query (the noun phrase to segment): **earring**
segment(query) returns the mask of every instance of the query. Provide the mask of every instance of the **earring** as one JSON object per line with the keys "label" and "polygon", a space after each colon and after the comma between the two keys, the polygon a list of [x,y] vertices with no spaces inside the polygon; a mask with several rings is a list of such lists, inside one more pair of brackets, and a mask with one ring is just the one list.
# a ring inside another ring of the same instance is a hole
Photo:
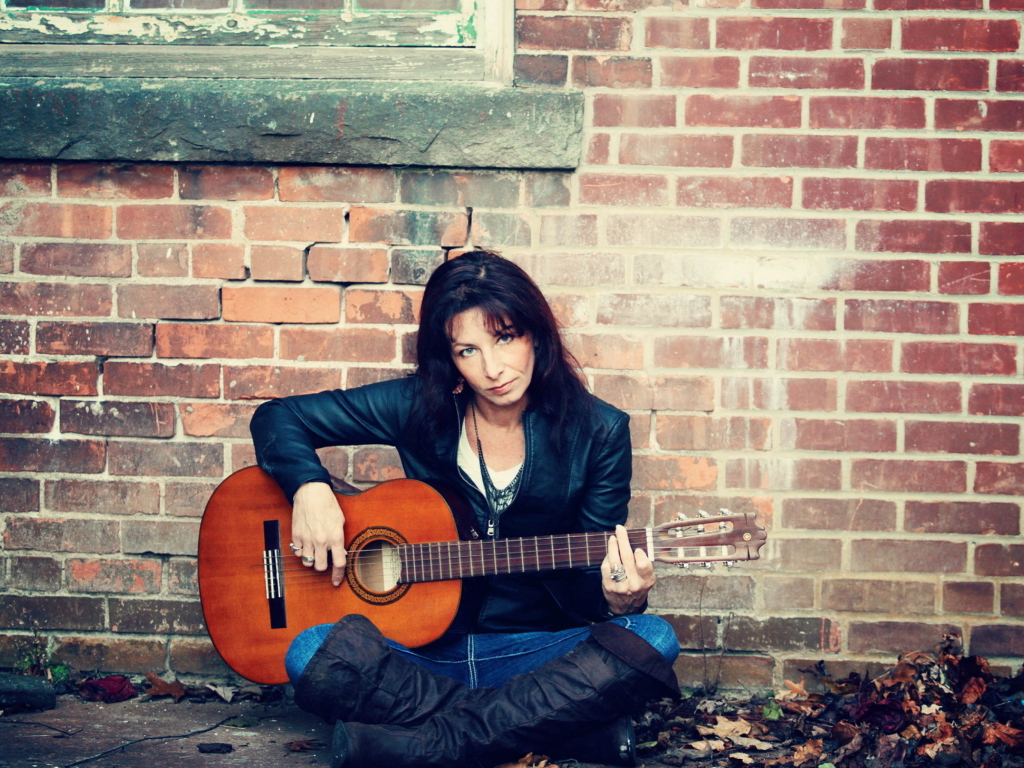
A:
{"label": "earring", "polygon": [[461,376],[458,380],[456,385],[452,391],[453,394],[457,395],[462,393],[464,389],[465,381]]}

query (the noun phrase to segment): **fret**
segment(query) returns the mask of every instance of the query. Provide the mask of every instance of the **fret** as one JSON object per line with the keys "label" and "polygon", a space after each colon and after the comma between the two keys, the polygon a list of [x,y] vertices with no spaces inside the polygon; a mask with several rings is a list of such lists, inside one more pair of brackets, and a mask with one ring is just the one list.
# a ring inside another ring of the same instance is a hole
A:
{"label": "fret", "polygon": [[448,570],[448,578],[450,579],[455,578],[452,565],[451,546],[451,542],[446,542],[446,554]]}
{"label": "fret", "polygon": [[523,538],[519,539],[520,556],[521,572],[526,572],[526,561],[524,551]]}
{"label": "fret", "polygon": [[549,541],[550,554],[551,558],[551,565],[552,569],[555,569],[556,565],[555,561],[554,536],[548,537]]}
{"label": "fret", "polygon": [[512,571],[510,551],[509,547],[510,547],[509,538],[504,540],[506,550],[505,557],[505,573],[511,573]]}
{"label": "fret", "polygon": [[435,581],[434,556],[434,544],[427,544],[427,554],[429,566],[430,570],[429,571],[430,581]]}
{"label": "fret", "polygon": [[568,567],[571,568],[572,566],[572,546],[571,537],[567,534],[568,554]]}
{"label": "fret", "polygon": [[540,570],[539,547],[539,537],[533,537],[534,549],[534,570]]}
{"label": "fret", "polygon": [[493,561],[494,573],[496,574],[500,571],[498,571],[497,548],[495,544],[494,540],[492,540],[492,545],[491,550],[492,548]]}

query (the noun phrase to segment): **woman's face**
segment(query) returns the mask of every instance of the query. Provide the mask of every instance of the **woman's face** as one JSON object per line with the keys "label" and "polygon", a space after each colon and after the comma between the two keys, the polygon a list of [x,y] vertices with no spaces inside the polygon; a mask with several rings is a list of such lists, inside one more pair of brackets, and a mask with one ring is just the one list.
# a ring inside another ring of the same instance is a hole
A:
{"label": "woman's face", "polygon": [[520,336],[511,328],[496,329],[493,333],[487,326],[486,317],[478,307],[458,314],[453,318],[451,350],[456,367],[468,386],[476,393],[478,403],[484,401],[498,407],[524,406],[527,390],[532,380],[535,359],[533,341],[528,335]]}

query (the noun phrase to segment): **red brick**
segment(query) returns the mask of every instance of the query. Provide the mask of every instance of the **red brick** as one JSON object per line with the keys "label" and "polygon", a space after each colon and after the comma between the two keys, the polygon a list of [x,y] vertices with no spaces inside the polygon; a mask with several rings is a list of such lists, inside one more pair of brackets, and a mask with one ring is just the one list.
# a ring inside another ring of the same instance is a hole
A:
{"label": "red brick", "polygon": [[996,83],[996,92],[1019,92],[1024,91],[1024,62],[1017,60],[1001,60],[997,62]]}
{"label": "red brick", "polygon": [[9,558],[11,571],[8,586],[15,589],[45,592],[59,592],[61,588],[62,572],[62,563],[52,558],[24,556],[14,556]]}
{"label": "red brick", "polygon": [[718,96],[707,94],[698,94],[686,97],[685,108],[686,124],[692,126],[750,127],[797,128],[801,126],[801,100],[799,96]]}
{"label": "red brick", "polygon": [[159,323],[156,328],[156,355],[161,358],[270,358],[274,356],[274,329],[265,326],[173,323]]}
{"label": "red brick", "polygon": [[308,167],[287,167],[280,169],[278,182],[280,200],[285,201],[312,202],[322,201],[364,203],[392,202],[395,198],[397,189],[395,172],[389,168],[322,167],[312,166]]}
{"label": "red brick", "polygon": [[129,247],[124,245],[84,243],[40,243],[22,245],[21,252],[20,271],[31,274],[81,276],[128,277],[132,273],[132,255]]}
{"label": "red brick", "polygon": [[594,391],[597,396],[627,410],[678,410],[711,412],[714,407],[714,395],[712,382],[707,377],[656,377],[621,375],[594,375]]}
{"label": "red brick", "polygon": [[940,213],[961,212],[1004,213],[1024,213],[1024,182],[995,181],[942,180],[927,182],[925,196],[926,210]]}
{"label": "red brick", "polygon": [[230,466],[228,471],[233,473],[250,466],[257,466],[258,462],[256,461],[255,450],[251,444],[245,443],[237,443],[230,446]]}
{"label": "red brick", "polygon": [[771,611],[799,609],[813,609],[815,593],[814,580],[810,578],[781,576],[763,578],[761,582],[762,592],[765,608]]}
{"label": "red brick", "polygon": [[167,515],[178,517],[201,517],[204,511],[205,505],[217,486],[211,483],[177,482],[167,481],[165,485],[165,511]]}
{"label": "red brick", "polygon": [[1020,40],[1020,22],[1013,20],[954,18],[905,18],[901,20],[902,30],[902,46],[904,50],[933,51],[970,51],[1017,52]]}
{"label": "red brick", "polygon": [[689,457],[651,456],[633,455],[633,488],[645,490],[713,490],[717,484],[718,468],[714,461],[706,457]]}
{"label": "red brick", "polygon": [[975,384],[971,386],[969,395],[968,412],[972,414],[1004,416],[1024,416],[1024,385],[1010,384]]}
{"label": "red brick", "polygon": [[0,433],[46,433],[50,431],[54,423],[54,412],[52,406],[45,401],[39,400],[9,399],[0,399]]}
{"label": "red brick", "polygon": [[844,250],[846,245],[846,229],[844,221],[837,219],[783,218],[776,219],[770,218],[739,217],[732,220],[730,230],[730,239],[734,246],[749,248],[784,248],[826,250]]}
{"label": "red brick", "polygon": [[955,295],[970,295],[987,294],[991,286],[990,266],[989,262],[973,261],[961,262],[940,262],[939,266],[938,281],[939,293]]}
{"label": "red brick", "polygon": [[594,116],[593,125],[597,127],[611,126],[644,127],[671,127],[676,125],[676,99],[675,95],[621,94],[598,93],[594,96],[593,107]]}
{"label": "red brick", "polygon": [[972,91],[987,91],[988,62],[980,59],[904,59],[882,59],[875,62],[872,67],[872,87],[876,90]]}
{"label": "red brick", "polygon": [[1024,495],[1024,464],[978,462],[974,488],[974,492],[979,493],[1009,495]]}
{"label": "red brick", "polygon": [[810,98],[810,129],[830,128],[838,129],[920,129],[925,127],[925,104],[922,98],[884,98],[853,96],[819,96]]}
{"label": "red brick", "polygon": [[338,388],[341,384],[341,372],[336,368],[289,368],[265,366],[243,366],[225,368],[225,397],[229,399],[266,399],[321,391]]}
{"label": "red brick", "polygon": [[848,89],[863,89],[865,84],[865,72],[863,62],[858,59],[838,58],[767,57],[755,56],[750,59],[748,83],[751,87],[783,88]]}
{"label": "red brick", "polygon": [[1024,335],[1024,304],[970,304],[968,310],[968,332],[973,335],[1002,335],[1017,336]]}
{"label": "red brick", "polygon": [[148,600],[133,599],[125,600],[108,598],[108,605],[110,628],[112,632],[158,634],[197,634],[206,633],[199,602],[193,601],[148,599]]}
{"label": "red brick", "polygon": [[141,363],[108,361],[104,367],[104,392],[109,395],[202,397],[215,398],[220,396],[220,365],[168,365],[160,363]]}
{"label": "red brick", "polygon": [[146,318],[194,320],[217,319],[220,315],[220,295],[217,287],[204,285],[171,285],[142,284],[138,285],[119,285],[118,290],[118,308],[119,316],[125,318]]}
{"label": "red brick", "polygon": [[633,134],[624,134],[620,139],[620,149],[619,162],[624,165],[641,165],[726,168],[732,166],[733,152],[733,138],[728,136]]}
{"label": "red brick", "polygon": [[85,474],[96,474],[104,471],[106,456],[106,447],[104,441],[84,440],[51,440],[39,438],[13,438],[0,438],[0,471],[13,472],[63,472]]}
{"label": "red brick", "polygon": [[249,240],[266,241],[337,242],[343,238],[344,218],[342,209],[322,208],[307,208],[291,206],[245,206],[244,211],[245,219],[244,234]]}
{"label": "red brick", "polygon": [[910,422],[906,426],[906,452],[977,454],[1013,455],[1019,454],[1020,438],[1020,427],[1015,424],[982,424],[971,422]]}
{"label": "red brick", "polygon": [[780,370],[841,371],[863,371],[883,372],[892,370],[892,343],[887,341],[847,340],[796,338],[792,339],[779,339],[777,343],[778,366]]}
{"label": "red brick", "polygon": [[9,355],[27,355],[30,350],[30,327],[28,322],[0,320],[0,354]]}
{"label": "red brick", "polygon": [[597,216],[590,214],[579,214],[575,215],[542,215],[539,233],[539,240],[541,245],[568,246],[572,247],[587,246],[596,246],[598,239],[598,221]]}
{"label": "red brick", "polygon": [[349,241],[353,243],[384,243],[402,245],[427,245],[447,247],[460,247],[466,245],[468,238],[468,219],[465,213],[377,209],[360,207],[353,207],[350,212],[349,227]]}
{"label": "red brick", "polygon": [[20,363],[8,360],[0,362],[0,391],[18,394],[45,395],[97,395],[99,369],[95,363],[63,362],[43,363]]}
{"label": "red brick", "polygon": [[679,368],[730,368],[734,369],[755,368],[764,368],[767,364],[767,339],[759,337],[730,337],[668,336],[654,339],[654,365],[658,367]]}
{"label": "red brick", "polygon": [[842,32],[841,45],[843,49],[864,50],[884,50],[892,46],[892,20],[885,18],[847,18],[842,20]]}
{"label": "red brick", "polygon": [[532,243],[531,217],[527,214],[520,213],[474,212],[471,228],[471,234],[474,244],[481,246],[502,248],[509,247],[529,247]]}
{"label": "red brick", "polygon": [[934,139],[912,138],[868,137],[865,143],[865,168],[882,170],[915,171],[967,172],[981,171],[982,145],[979,139]]}
{"label": "red brick", "polygon": [[1024,263],[1016,262],[1007,262],[999,265],[998,270],[998,292],[1002,295],[1024,295]]}
{"label": "red brick", "polygon": [[9,549],[33,549],[50,552],[69,552],[103,554],[115,553],[119,548],[119,522],[82,519],[12,518],[8,523],[4,539],[5,546]]}
{"label": "red brick", "polygon": [[856,489],[874,492],[931,493],[963,493],[967,490],[966,477],[966,463],[958,461],[930,462],[926,461],[855,459],[852,464],[851,486]]}
{"label": "red brick", "polygon": [[[541,283],[549,285],[580,285],[585,286],[608,285],[620,285],[626,282],[626,258],[621,254],[583,253],[550,253],[544,255],[537,265],[534,275]],[[578,309],[582,314],[583,324],[587,323],[589,312],[589,304]]]}
{"label": "red brick", "polygon": [[643,346],[637,338],[620,334],[577,334],[566,340],[570,349],[582,366],[588,368],[641,370],[644,366]]}
{"label": "red brick", "polygon": [[978,252],[987,256],[1017,256],[1024,255],[1024,223],[1013,221],[981,221],[981,235],[978,246]]}
{"label": "red brick", "polygon": [[122,205],[117,208],[117,236],[122,239],[229,239],[232,235],[232,213],[224,207],[168,204],[164,205]]}
{"label": "red brick", "polygon": [[895,421],[860,419],[815,419],[797,418],[784,420],[782,426],[782,448],[789,450],[802,450],[840,452],[854,451],[861,452],[894,452],[898,446]]}
{"label": "red brick", "polygon": [[287,246],[253,245],[250,252],[251,270],[251,275],[254,280],[281,281],[301,282],[305,278],[304,265],[305,254],[303,249]]}
{"label": "red brick", "polygon": [[828,136],[766,135],[759,134],[742,136],[742,162],[744,166],[761,167],[828,167],[851,168],[857,165],[857,137]]}
{"label": "red brick", "polygon": [[153,350],[153,325],[146,323],[116,323],[64,322],[39,322],[36,331],[36,351],[42,354],[61,355],[96,355],[108,357],[149,357]]}
{"label": "red brick", "polygon": [[971,226],[969,222],[924,220],[902,220],[866,221],[857,222],[855,246],[857,250],[872,252],[953,253],[971,253]]}
{"label": "red brick", "polygon": [[249,438],[248,426],[255,406],[233,404],[195,402],[179,404],[183,434],[198,437],[212,437]]}
{"label": "red brick", "polygon": [[307,267],[310,278],[314,281],[348,283],[384,283],[388,281],[389,267],[387,249],[321,245],[317,244],[308,250]]}
{"label": "red brick", "polygon": [[1014,132],[1024,130],[1024,102],[1017,100],[941,99],[935,101],[935,129],[940,130],[944,129],[982,131],[1005,131]]}
{"label": "red brick", "polygon": [[943,302],[888,300],[864,300],[850,299],[845,302],[845,313],[844,326],[845,330],[898,333],[941,334],[954,334],[959,332],[959,305]]}
{"label": "red brick", "polygon": [[394,331],[362,328],[341,328],[335,330],[323,331],[300,329],[283,329],[281,333],[281,350],[280,355],[282,359],[313,361],[362,362],[392,362],[397,354]]}
{"label": "red brick", "polygon": [[669,415],[658,414],[656,418],[656,429],[659,448],[666,450],[704,451],[719,450],[767,450],[771,448],[771,420],[767,418],[727,417],[723,418],[713,418],[705,416]]}
{"label": "red brick", "polygon": [[775,491],[801,490],[808,491],[838,491],[842,484],[841,462],[837,460],[803,459],[740,459],[726,459],[725,482],[726,488],[742,488]]}
{"label": "red brick", "polygon": [[660,85],[664,87],[695,88],[738,88],[740,81],[740,61],[737,57],[719,56],[661,56],[660,61]]}
{"label": "red brick", "polygon": [[102,640],[91,637],[62,637],[54,642],[53,659],[78,670],[98,671],[121,674],[141,674],[157,669],[163,669],[166,663],[167,643],[165,639],[153,640]]}
{"label": "red brick", "polygon": [[39,510],[39,483],[35,480],[26,478],[0,477],[0,496],[3,500],[3,509],[5,513],[12,513],[33,512]]}
{"label": "red brick", "polygon": [[[109,474],[117,476],[139,476],[210,477],[219,477],[223,476],[223,446],[215,443],[157,443],[150,441],[112,441],[108,446]],[[132,551],[125,545],[125,551]]]}
{"label": "red brick", "polygon": [[136,247],[138,254],[138,258],[136,267],[139,275],[146,277],[184,277],[189,275],[189,255],[187,246],[182,243],[177,244],[163,243],[139,243]]}
{"label": "red brick", "polygon": [[847,386],[846,407],[849,412],[938,413],[960,413],[961,388],[958,382],[867,381],[850,381]]}
{"label": "red brick", "polygon": [[332,287],[225,286],[222,290],[223,320],[234,322],[290,323],[337,323],[341,316],[341,299],[339,289]]}
{"label": "red brick", "polygon": [[741,18],[718,17],[716,24],[716,47],[722,49],[748,50],[763,49],[802,50],[820,50],[832,48],[832,21],[827,19],[779,17]]}
{"label": "red brick", "polygon": [[[165,567],[165,577],[167,581],[167,589],[169,594],[199,595],[197,565],[194,559],[169,560]],[[213,651],[214,656],[218,655]]]}
{"label": "red brick", "polygon": [[49,511],[84,513],[95,515],[113,514],[117,515],[158,514],[160,510],[160,486],[156,483],[139,483],[114,480],[93,481],[89,480],[66,479],[46,481],[45,488],[46,507]]}
{"label": "red brick", "polygon": [[769,298],[765,297],[723,296],[720,300],[721,319],[720,324],[722,328],[772,328],[790,330],[815,330],[824,331],[836,329],[836,306],[834,300]]}
{"label": "red brick", "polygon": [[963,636],[963,628],[955,624],[934,624],[890,621],[888,622],[852,622],[847,631],[847,647],[851,653],[874,653],[895,654],[904,653],[901,649],[910,648],[931,649],[935,647],[948,635]]}
{"label": "red brick", "polygon": [[565,207],[571,204],[571,175],[567,173],[557,173],[539,171],[524,173],[525,200],[527,207]]}
{"label": "red brick", "polygon": [[102,559],[85,559],[69,558],[65,564],[68,581],[68,591],[73,592],[131,594],[154,594],[161,592],[162,578],[162,565],[159,560],[145,559],[124,560]]}
{"label": "red brick", "polygon": [[835,380],[821,379],[786,379],[782,378],[764,379],[752,379],[724,378],[722,385],[722,405],[727,408],[765,410],[793,410],[834,411],[837,406],[837,386]]}
{"label": "red brick", "polygon": [[0,162],[0,196],[9,197],[49,196],[51,191],[51,165],[42,163],[5,162]]}
{"label": "red brick", "polygon": [[669,201],[668,179],[663,175],[634,175],[583,173],[579,176],[580,192],[580,202],[584,204],[611,205],[648,206],[668,205]]}
{"label": "red brick", "polygon": [[30,625],[35,631],[56,630],[101,630],[105,629],[104,614],[104,600],[90,597],[40,596],[23,596],[13,595],[6,598],[0,605],[0,626],[22,628]]}
{"label": "red brick", "polygon": [[[575,0],[575,9],[581,11],[588,11],[631,12],[645,10],[649,8],[676,7],[677,0]],[[553,8],[550,10],[563,10],[566,3],[562,0],[546,0],[550,3],[561,3],[562,8]],[[524,0],[530,3],[531,0]]]}
{"label": "red brick", "polygon": [[805,651],[828,653],[837,653],[840,649],[840,626],[836,620],[818,617],[771,618],[758,618],[742,616],[731,616],[727,632],[729,650],[741,651],[761,651],[767,648],[782,652]]}
{"label": "red brick", "polygon": [[73,433],[102,436],[143,437],[168,438],[175,434],[175,417],[174,406],[169,403],[151,403],[131,401],[96,401],[62,400],[60,426],[62,433]]}
{"label": "red brick", "polygon": [[890,581],[869,579],[838,578],[822,580],[821,608],[829,611],[911,614],[933,614],[935,609],[935,585],[925,582]]}
{"label": "red brick", "polygon": [[907,501],[904,525],[904,530],[922,533],[952,534],[1003,535],[1016,536],[1020,533],[1019,518],[1019,508],[1018,504],[1000,503],[957,502],[929,502]]}
{"label": "red brick", "polygon": [[901,370],[907,373],[932,373],[974,375],[1013,375],[1016,371],[1016,347],[1011,345],[958,343],[954,342],[944,343],[917,342],[903,344]]}
{"label": "red brick", "polygon": [[0,235],[86,239],[105,239],[110,237],[112,224],[112,210],[108,207],[93,205],[34,203],[19,202],[0,205]]}
{"label": "red brick", "polygon": [[11,274],[14,270],[14,245],[11,243],[0,243],[0,274]]}
{"label": "red brick", "polygon": [[967,550],[966,543],[929,540],[898,541],[876,539],[852,541],[851,570],[869,572],[961,573],[965,571]]}
{"label": "red brick", "polygon": [[248,276],[248,270],[245,264],[245,249],[243,245],[232,243],[195,243],[192,248],[192,276],[200,278],[218,278],[232,280],[245,280]]}
{"label": "red brick", "polygon": [[396,380],[409,375],[410,369],[383,367],[360,367],[349,367],[345,381],[345,388],[352,388],[382,381]]}
{"label": "red brick", "polygon": [[945,582],[943,586],[943,613],[948,614],[960,614],[964,613],[987,614],[993,613],[994,607],[995,586],[991,583],[973,582]]}
{"label": "red brick", "polygon": [[689,248],[713,248],[721,243],[721,220],[705,217],[649,214],[642,217],[631,214],[607,216],[607,240],[610,245],[641,246],[659,248],[678,248],[679,243],[686,243]]}
{"label": "red brick", "polygon": [[975,574],[983,576],[1010,577],[1019,577],[1024,576],[1024,546],[1016,544],[1007,545],[999,544],[979,544],[975,551]]}
{"label": "red brick", "polygon": [[[930,263],[922,260],[901,260],[883,261],[847,260],[840,263],[832,280],[823,287],[828,290],[853,291],[897,291],[901,292],[928,291],[930,287]],[[934,227],[937,222],[930,222]]]}
{"label": "red brick", "polygon": [[518,55],[514,56],[514,83],[515,87],[542,86],[563,86],[567,83],[568,71],[568,56],[560,55]]}
{"label": "red brick", "polygon": [[484,208],[515,208],[519,204],[521,175],[514,172],[469,171],[455,172],[444,170],[418,171],[407,170],[401,174],[400,201],[406,204],[440,206]]}
{"label": "red brick", "polygon": [[120,199],[165,199],[174,196],[174,167],[169,165],[123,165],[84,163],[69,165],[58,165],[57,170],[57,192],[60,197]]}
{"label": "red brick", "polygon": [[573,60],[572,79],[574,85],[583,88],[592,87],[631,88],[650,87],[652,80],[652,64],[651,59],[615,56],[575,56]]}
{"label": "red brick", "polygon": [[896,506],[894,502],[872,499],[810,499],[788,498],[783,501],[782,520],[787,529],[879,531],[895,531],[896,515]]}
{"label": "red brick", "polygon": [[791,177],[735,177],[693,176],[687,175],[678,179],[677,184],[676,204],[681,207],[720,208],[788,208],[792,206],[793,190],[793,181]]}
{"label": "red brick", "polygon": [[1000,603],[1001,615],[1019,617],[1024,616],[1024,584],[1004,583],[1000,585]]}
{"label": "red brick", "polygon": [[593,51],[597,50],[620,51],[630,50],[632,35],[632,26],[628,18],[585,16],[540,16],[517,14],[516,27],[518,47],[525,50],[572,50]]}
{"label": "red brick", "polygon": [[274,195],[274,181],[270,169],[261,167],[221,165],[217,166],[184,166],[179,168],[179,195],[182,200],[255,200],[272,199]]}
{"label": "red brick", "polygon": [[[990,0],[989,9],[995,11],[1006,10],[1004,11],[1024,10],[1024,2],[1021,0]],[[981,8],[980,4],[981,0],[972,0],[976,4],[971,8]]]}
{"label": "red brick", "polygon": [[806,178],[803,184],[803,207],[809,209],[843,210],[913,211],[917,206],[917,192],[918,182],[911,180],[894,180],[839,178]]}
{"label": "red brick", "polygon": [[645,46],[651,48],[706,49],[710,48],[710,19],[697,17],[667,16],[663,17],[646,17]]}
{"label": "red brick", "polygon": [[995,140],[990,143],[989,154],[989,164],[991,172],[1024,172],[1024,141],[1003,141]]}
{"label": "red brick", "polygon": [[961,10],[981,10],[983,6],[983,0],[875,0],[874,6],[876,10],[890,11],[895,10],[940,10],[944,11]]}

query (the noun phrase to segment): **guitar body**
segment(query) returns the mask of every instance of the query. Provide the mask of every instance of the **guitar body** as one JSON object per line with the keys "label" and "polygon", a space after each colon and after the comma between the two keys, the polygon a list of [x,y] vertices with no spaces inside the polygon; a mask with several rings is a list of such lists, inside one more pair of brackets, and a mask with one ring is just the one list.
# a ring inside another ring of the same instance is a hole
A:
{"label": "guitar body", "polygon": [[[443,635],[455,618],[461,595],[461,580],[450,580],[396,585],[380,574],[391,564],[386,553],[395,545],[459,540],[454,516],[444,497],[428,484],[413,480],[392,480],[355,496],[337,495],[345,516],[346,550],[359,550],[360,556],[350,555],[346,580],[337,588],[331,584],[330,571],[320,572],[303,566],[291,552],[291,506],[275,481],[256,466],[238,471],[222,482],[206,506],[200,530],[198,564],[200,595],[207,628],[217,651],[232,669],[252,681],[269,685],[288,682],[283,660],[289,644],[298,633],[317,624],[333,623],[345,615],[358,612],[371,620],[385,636],[411,647],[427,644]],[[279,589],[280,597],[269,600]]]}

